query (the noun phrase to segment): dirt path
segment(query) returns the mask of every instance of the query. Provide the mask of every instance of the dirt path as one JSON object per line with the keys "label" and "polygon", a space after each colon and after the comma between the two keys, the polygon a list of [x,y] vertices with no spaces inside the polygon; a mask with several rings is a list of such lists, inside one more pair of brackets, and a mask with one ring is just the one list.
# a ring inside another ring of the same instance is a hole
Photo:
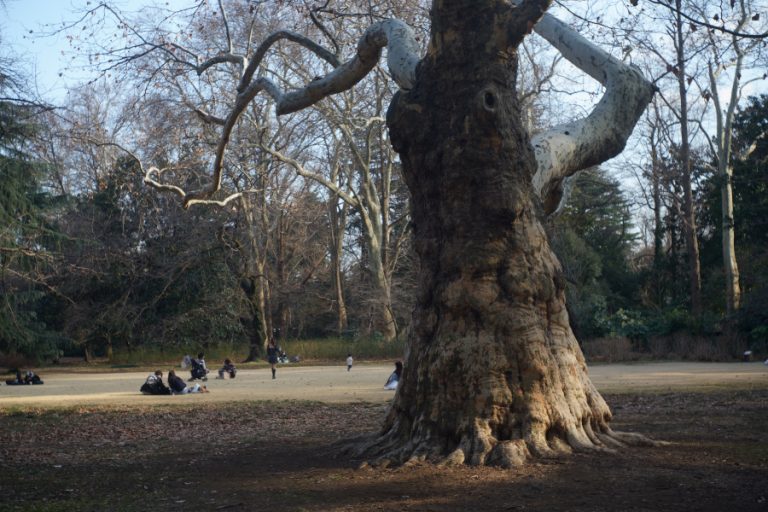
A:
{"label": "dirt path", "polygon": [[[171,400],[189,402],[193,401],[214,402],[250,400],[308,400],[330,403],[383,402],[391,399],[393,393],[382,388],[392,368],[387,365],[357,365],[348,373],[345,366],[283,366],[278,369],[278,379],[272,380],[268,369],[241,370],[235,380],[219,380],[211,378],[207,383],[211,393],[203,395],[168,397],[153,397],[140,395],[138,391],[148,372],[97,373],[40,371],[46,383],[41,386],[12,386],[0,385],[0,408],[19,406],[50,407],[81,405],[113,404],[124,406],[134,404],[166,403]],[[664,391],[688,391],[730,387],[739,389],[768,388],[768,367],[760,363],[696,363],[667,362],[625,365],[616,364],[591,366],[590,371],[593,381],[601,392],[614,393]]]}

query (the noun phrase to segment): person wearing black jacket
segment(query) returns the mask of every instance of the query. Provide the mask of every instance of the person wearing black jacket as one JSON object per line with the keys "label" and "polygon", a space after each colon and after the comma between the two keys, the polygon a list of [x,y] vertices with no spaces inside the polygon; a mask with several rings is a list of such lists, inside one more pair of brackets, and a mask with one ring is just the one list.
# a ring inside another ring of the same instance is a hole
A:
{"label": "person wearing black jacket", "polygon": [[163,372],[157,369],[153,374],[150,374],[145,382],[141,387],[140,390],[143,394],[156,395],[171,395],[171,390],[162,382]]}
{"label": "person wearing black jacket", "polygon": [[168,383],[172,394],[204,393],[208,392],[207,386],[200,386],[200,384],[195,384],[191,387],[187,386],[183,379],[177,376],[174,370],[170,370],[168,377]]}
{"label": "person wearing black jacket", "polygon": [[268,361],[271,365],[272,379],[276,379],[276,365],[278,362],[278,357],[279,351],[275,343],[274,339],[270,339],[269,343],[267,347],[267,357]]}

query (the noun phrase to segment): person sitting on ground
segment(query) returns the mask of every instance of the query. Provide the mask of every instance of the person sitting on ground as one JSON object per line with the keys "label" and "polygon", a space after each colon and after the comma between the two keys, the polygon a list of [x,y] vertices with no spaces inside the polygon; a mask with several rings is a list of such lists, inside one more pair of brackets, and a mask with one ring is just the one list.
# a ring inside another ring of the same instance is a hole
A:
{"label": "person sitting on ground", "polygon": [[196,383],[191,387],[187,386],[183,379],[177,376],[174,370],[170,370],[168,377],[168,384],[172,394],[176,395],[194,393],[208,393],[209,391],[206,386],[202,386]]}
{"label": "person sitting on ground", "polygon": [[154,395],[171,395],[171,390],[162,382],[163,372],[157,369],[153,374],[150,374],[145,382],[141,387],[140,390],[143,394]]}
{"label": "person sitting on ground", "polygon": [[225,379],[225,374],[229,374],[229,378],[235,379],[237,371],[235,365],[228,358],[224,360],[224,364],[222,368],[218,370],[218,379]]}
{"label": "person sitting on ground", "polygon": [[43,382],[39,376],[32,371],[30,370],[28,371],[27,371],[24,377],[24,384],[40,385],[44,383]]}
{"label": "person sitting on ground", "polygon": [[200,352],[198,355],[197,359],[191,359],[191,378],[188,380],[192,381],[200,379],[207,382],[207,375],[209,372],[204,359],[204,353]]}
{"label": "person sitting on ground", "polygon": [[384,387],[385,389],[392,390],[396,389],[398,385],[403,370],[403,366],[402,362],[398,361],[395,364],[395,369],[393,373],[389,377]]}
{"label": "person sitting on ground", "polygon": [[13,379],[9,379],[5,381],[7,385],[19,385],[24,384],[24,381],[20,370],[16,369],[16,377]]}
{"label": "person sitting on ground", "polygon": [[21,371],[17,369],[16,372],[16,377],[13,379],[6,380],[7,385],[37,385],[44,384],[40,377],[31,370],[27,371],[22,375]]}

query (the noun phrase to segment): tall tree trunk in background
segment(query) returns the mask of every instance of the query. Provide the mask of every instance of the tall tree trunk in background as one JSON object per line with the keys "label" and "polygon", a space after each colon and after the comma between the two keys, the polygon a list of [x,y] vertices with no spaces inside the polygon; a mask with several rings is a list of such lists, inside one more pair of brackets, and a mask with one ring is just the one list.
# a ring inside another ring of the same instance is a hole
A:
{"label": "tall tree trunk in background", "polygon": [[651,153],[651,166],[649,178],[652,187],[651,204],[654,216],[653,234],[654,238],[653,255],[653,299],[657,307],[662,308],[665,301],[664,286],[663,281],[667,273],[665,268],[664,259],[664,227],[662,213],[662,208],[661,185],[660,181],[662,170],[657,148],[656,126],[652,126],[651,135],[649,141]]}
{"label": "tall tree trunk in background", "polygon": [[[712,41],[713,58],[708,64],[708,71],[711,95],[715,107],[716,123],[715,147],[717,159],[717,171],[721,178],[722,226],[722,250],[725,275],[726,301],[726,310],[729,318],[740,308],[741,292],[738,263],[736,258],[733,192],[732,138],[733,134],[733,123],[742,90],[742,76],[746,54],[752,51],[761,42],[757,41],[743,41],[735,35],[731,35],[726,46],[730,48],[733,58],[724,60],[725,55],[718,55],[717,45]],[[719,76],[730,63],[732,76],[727,106],[722,100],[718,82]],[[739,2],[740,16],[736,31],[741,32],[753,18],[748,7],[743,0]]]}
{"label": "tall tree trunk in background", "polygon": [[608,425],[612,413],[588,377],[585,361],[569,324],[560,265],[550,248],[542,225],[543,209],[531,183],[536,164],[528,136],[524,129],[515,88],[517,57],[515,49],[530,26],[531,9],[539,13],[549,2],[530,2],[515,10],[504,0],[435,1],[432,8],[432,33],[429,51],[420,64],[415,88],[394,98],[388,117],[391,139],[402,160],[405,178],[412,195],[412,218],[415,248],[421,263],[421,280],[404,374],[382,432],[366,451],[384,463],[442,457],[443,463],[517,465],[532,457],[621,444],[616,440],[629,435],[613,433]]}
{"label": "tall tree trunk in background", "polygon": [[278,213],[277,226],[275,236],[275,281],[278,287],[277,303],[274,307],[274,314],[272,322],[272,330],[269,335],[278,339],[283,339],[287,334],[286,330],[289,322],[289,305],[285,297],[285,292],[288,288],[287,283],[288,280],[286,266],[287,259],[285,234],[286,236],[285,226],[286,220],[284,210]]}
{"label": "tall tree trunk in background", "polygon": [[681,9],[681,0],[675,0],[675,37],[677,74],[678,86],[680,97],[680,134],[681,138],[680,155],[680,162],[682,166],[683,204],[683,225],[687,257],[690,296],[691,312],[695,317],[700,317],[702,309],[700,261],[692,187],[692,166],[690,150],[686,73],[686,58],[684,44],[683,21]]}
{"label": "tall tree trunk in background", "polygon": [[[241,320],[249,338],[249,351],[245,363],[260,360],[265,353],[267,341],[267,330],[265,314],[266,305],[264,287],[266,280],[261,246],[259,240],[254,207],[246,194],[239,198],[245,223],[245,229],[247,240],[245,259],[245,273],[240,282],[240,286],[246,298],[250,317]],[[260,209],[264,211],[264,203]]]}
{"label": "tall tree trunk in background", "polygon": [[[397,334],[395,322],[391,307],[391,289],[385,266],[385,262],[382,256],[384,248],[382,244],[383,238],[382,233],[384,229],[379,220],[371,217],[362,219],[367,223],[375,220],[376,228],[369,228],[364,231],[365,242],[369,251],[369,268],[371,283],[372,330],[388,342],[394,340]],[[369,236],[370,229],[374,229],[380,235],[376,237]]]}
{"label": "tall tree trunk in background", "polygon": [[344,237],[347,219],[347,205],[339,200],[338,195],[331,193],[328,203],[328,208],[330,220],[330,227],[331,233],[329,250],[331,258],[331,274],[332,282],[335,298],[337,315],[336,330],[337,335],[340,336],[346,331],[348,324],[347,312],[343,287],[342,262],[344,243]]}
{"label": "tall tree trunk in background", "polygon": [[90,363],[94,362],[94,359],[92,354],[92,350],[89,342],[85,342],[84,347],[84,359],[85,363]]}
{"label": "tall tree trunk in background", "polygon": [[732,166],[728,165],[726,171],[722,177],[724,183],[721,187],[722,207],[722,251],[725,270],[726,304],[726,310],[729,317],[740,308],[741,293],[738,264],[736,258],[732,181]]}
{"label": "tall tree trunk in background", "polygon": [[262,289],[259,285],[259,278],[255,276],[247,276],[241,280],[240,285],[246,297],[249,307],[250,317],[243,323],[246,329],[249,337],[249,351],[247,357],[244,362],[250,362],[260,360],[265,353],[264,348],[267,339],[266,326],[263,311],[263,296]]}
{"label": "tall tree trunk in background", "polygon": [[106,354],[108,362],[110,362],[110,363],[114,361],[114,355],[113,344],[111,335],[107,334],[107,350]]}

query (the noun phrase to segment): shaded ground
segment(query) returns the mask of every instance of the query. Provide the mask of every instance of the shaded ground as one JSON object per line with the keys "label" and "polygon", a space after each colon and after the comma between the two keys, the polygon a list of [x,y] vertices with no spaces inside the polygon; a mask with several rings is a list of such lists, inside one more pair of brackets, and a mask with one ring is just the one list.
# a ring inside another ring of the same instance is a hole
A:
{"label": "shaded ground", "polygon": [[578,454],[564,459],[538,462],[518,469],[413,467],[398,469],[356,469],[360,463],[340,454],[337,441],[376,430],[386,409],[386,403],[252,402],[221,403],[190,400],[168,402],[112,406],[86,405],[63,408],[11,407],[0,411],[0,511],[170,510],[295,511],[464,511],[768,511],[768,386],[750,383],[744,388],[701,392],[671,392],[604,394],[614,412],[614,429],[641,432],[673,443],[663,448],[635,448],[614,454]]}

